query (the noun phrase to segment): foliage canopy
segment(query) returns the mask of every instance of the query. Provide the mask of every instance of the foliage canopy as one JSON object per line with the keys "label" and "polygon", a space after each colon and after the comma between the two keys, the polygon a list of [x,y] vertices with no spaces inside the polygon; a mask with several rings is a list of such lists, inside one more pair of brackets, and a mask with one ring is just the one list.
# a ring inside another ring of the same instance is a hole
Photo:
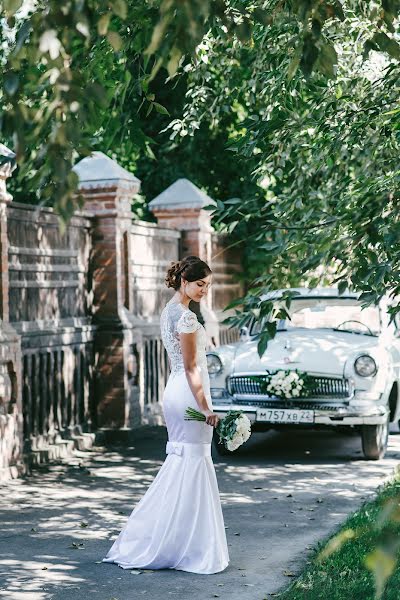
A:
{"label": "foliage canopy", "polygon": [[[2,5],[1,131],[4,138],[15,148],[20,168],[13,192],[32,191],[32,200],[52,204],[65,221],[74,211],[76,178],[70,166],[97,147],[114,154],[127,168],[135,164],[151,182],[148,192],[165,182],[164,176],[153,177],[154,172],[181,175],[174,163],[182,163],[194,180],[219,199],[213,218],[216,227],[231,234],[233,244],[251,240],[244,246],[246,274],[251,283],[240,314],[241,323],[270,308],[260,305],[260,294],[268,287],[297,285],[301,279],[311,285],[337,281],[342,290],[347,284],[363,292],[365,301],[374,301],[385,292],[399,293],[398,133],[399,50],[397,31],[400,2],[389,0],[378,2],[307,0],[255,0],[251,3],[238,0],[173,0],[130,2],[123,0],[42,1],[27,10],[22,0],[5,0]],[[274,327],[259,341],[262,349]],[[147,215],[143,203],[137,207],[138,215]],[[213,169],[202,157],[212,155]]]}

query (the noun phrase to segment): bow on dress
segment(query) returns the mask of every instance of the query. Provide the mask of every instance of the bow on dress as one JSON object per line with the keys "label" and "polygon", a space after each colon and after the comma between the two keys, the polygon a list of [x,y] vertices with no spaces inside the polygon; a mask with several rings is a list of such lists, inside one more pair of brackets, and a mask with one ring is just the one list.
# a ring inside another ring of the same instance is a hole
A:
{"label": "bow on dress", "polygon": [[186,456],[202,458],[207,457],[211,457],[211,444],[207,443],[194,443],[174,441],[168,441],[166,447],[166,454],[174,454],[180,456]]}

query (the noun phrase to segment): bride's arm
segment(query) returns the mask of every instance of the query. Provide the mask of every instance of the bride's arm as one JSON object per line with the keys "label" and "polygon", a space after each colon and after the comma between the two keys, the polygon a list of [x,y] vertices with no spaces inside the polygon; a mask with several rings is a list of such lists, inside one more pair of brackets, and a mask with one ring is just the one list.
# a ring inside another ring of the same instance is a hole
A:
{"label": "bride's arm", "polygon": [[206,421],[209,425],[216,426],[220,418],[210,410],[204,391],[200,374],[196,366],[196,332],[192,333],[180,333],[179,335],[185,371],[189,386],[194,396],[201,411],[205,413],[207,417]]}

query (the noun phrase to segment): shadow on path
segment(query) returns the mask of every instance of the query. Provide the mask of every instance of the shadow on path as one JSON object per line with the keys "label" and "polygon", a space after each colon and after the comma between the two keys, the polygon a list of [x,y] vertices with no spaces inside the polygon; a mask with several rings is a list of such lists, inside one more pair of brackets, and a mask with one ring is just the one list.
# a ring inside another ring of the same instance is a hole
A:
{"label": "shadow on path", "polygon": [[317,541],[330,533],[390,475],[400,456],[400,435],[391,435],[389,449],[384,461],[363,461],[359,438],[327,432],[304,432],[255,434],[243,448],[228,457],[214,456],[223,507],[231,561],[227,570],[216,575],[204,576],[175,571],[135,572],[100,562],[105,555],[132,510],[158,471],[165,457],[166,430],[160,427],[149,427],[138,433],[137,443],[131,447],[95,448],[91,451],[77,453],[76,458],[63,463],[37,469],[32,476],[2,484],[0,501],[0,598],[11,600],[75,600],[92,597],[98,600],[134,600],[143,596],[152,599],[176,598],[180,600],[220,597],[228,600],[265,598],[289,582],[283,571],[298,572],[305,564],[308,551]]}

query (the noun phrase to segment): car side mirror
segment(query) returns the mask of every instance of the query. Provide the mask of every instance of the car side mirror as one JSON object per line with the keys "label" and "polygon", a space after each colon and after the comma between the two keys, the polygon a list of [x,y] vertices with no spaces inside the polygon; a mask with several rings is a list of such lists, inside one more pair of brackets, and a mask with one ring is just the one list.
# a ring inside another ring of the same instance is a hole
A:
{"label": "car side mirror", "polygon": [[247,341],[250,339],[249,328],[246,326],[242,326],[240,329],[239,334],[240,340],[243,341]]}

